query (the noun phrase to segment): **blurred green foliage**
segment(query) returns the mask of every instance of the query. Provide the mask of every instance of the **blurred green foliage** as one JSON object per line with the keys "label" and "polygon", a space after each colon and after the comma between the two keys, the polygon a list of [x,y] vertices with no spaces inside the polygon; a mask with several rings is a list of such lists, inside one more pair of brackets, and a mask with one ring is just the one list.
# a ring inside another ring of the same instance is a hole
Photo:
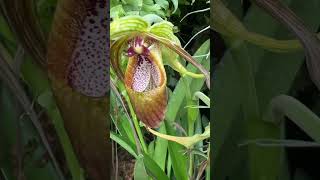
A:
{"label": "blurred green foliage", "polygon": [[[213,130],[215,139],[211,146],[215,151],[213,159],[213,178],[227,180],[268,180],[281,179],[285,180],[294,179],[310,179],[299,172],[291,169],[285,147],[291,144],[294,148],[308,145],[285,143],[286,131],[284,117],[292,121],[315,141],[318,143],[319,134],[314,135],[315,131],[319,132],[319,118],[293,97],[286,96],[297,90],[296,88],[301,85],[296,82],[304,65],[304,52],[298,48],[293,51],[272,52],[272,48],[266,48],[268,42],[260,39],[259,43],[250,40],[242,28],[233,28],[237,24],[258,36],[279,39],[273,48],[288,39],[293,43],[298,43],[294,36],[282,25],[253,3],[245,8],[240,1],[227,1],[222,1],[236,18],[237,22],[232,24],[225,21],[213,20],[211,25],[221,36],[226,47],[214,73],[215,78],[212,96],[215,103],[213,110],[214,122]],[[319,22],[316,17],[319,12],[320,5],[318,1],[311,1],[305,2],[293,0],[285,1],[296,14],[303,19],[305,24],[315,32],[319,26]],[[225,29],[217,22],[224,24]],[[234,29],[232,33],[226,29]],[[277,144],[277,140],[284,140]],[[254,141],[252,144],[247,142]]]}

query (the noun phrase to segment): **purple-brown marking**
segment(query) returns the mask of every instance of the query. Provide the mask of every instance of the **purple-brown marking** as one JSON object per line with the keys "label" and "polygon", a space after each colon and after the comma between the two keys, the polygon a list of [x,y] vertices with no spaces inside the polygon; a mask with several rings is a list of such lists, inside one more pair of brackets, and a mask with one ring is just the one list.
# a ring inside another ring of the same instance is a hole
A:
{"label": "purple-brown marking", "polygon": [[71,62],[68,67],[67,77],[69,85],[73,87],[74,89],[87,96],[94,97],[100,97],[105,96],[109,89],[109,67],[108,58],[109,60],[107,49],[109,40],[106,35],[109,34],[109,30],[107,27],[107,18],[106,5],[106,1],[102,1],[91,1],[96,4],[87,9],[88,13],[83,22],[82,27],[77,40],[75,48],[72,55]]}

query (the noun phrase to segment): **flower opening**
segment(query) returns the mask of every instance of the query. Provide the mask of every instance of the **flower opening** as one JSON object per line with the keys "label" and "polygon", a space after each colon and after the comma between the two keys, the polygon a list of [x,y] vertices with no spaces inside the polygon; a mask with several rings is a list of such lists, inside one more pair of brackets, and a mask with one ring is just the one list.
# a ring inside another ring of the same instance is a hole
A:
{"label": "flower opening", "polygon": [[166,84],[166,75],[164,67],[162,60],[160,48],[155,41],[141,37],[136,37],[129,41],[128,56],[128,63],[125,74],[124,78],[125,86],[129,96],[138,118],[145,123],[148,127],[158,127],[160,123],[164,118],[167,103]]}

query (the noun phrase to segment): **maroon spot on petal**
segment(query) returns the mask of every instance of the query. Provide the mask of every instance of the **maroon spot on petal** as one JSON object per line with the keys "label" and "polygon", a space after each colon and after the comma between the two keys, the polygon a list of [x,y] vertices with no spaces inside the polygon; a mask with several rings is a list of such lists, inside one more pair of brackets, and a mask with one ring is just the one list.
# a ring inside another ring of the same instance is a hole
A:
{"label": "maroon spot on petal", "polygon": [[136,55],[138,56],[138,60],[133,77],[132,89],[135,91],[139,92],[143,92],[151,90],[159,86],[160,84],[160,72],[157,66],[150,60],[145,56],[143,55]]}
{"label": "maroon spot on petal", "polygon": [[132,89],[138,92],[142,92],[146,90],[149,84],[151,75],[151,66],[152,66],[151,62],[144,57],[143,56],[139,56],[137,67],[136,67],[133,79]]}
{"label": "maroon spot on petal", "polygon": [[135,55],[134,48],[132,47],[130,47],[127,52],[127,54],[130,58],[131,57]]}
{"label": "maroon spot on petal", "polygon": [[85,19],[82,25],[81,33],[79,33],[77,42],[72,57],[72,59],[68,67],[67,76],[68,81],[69,85],[77,91],[87,96],[94,97],[100,97],[105,96],[109,89],[109,67],[108,50],[109,42],[107,38],[106,39],[106,34],[109,34],[109,29],[99,22],[108,19],[106,5],[100,4],[107,1],[96,1],[95,8],[90,10],[91,11]]}

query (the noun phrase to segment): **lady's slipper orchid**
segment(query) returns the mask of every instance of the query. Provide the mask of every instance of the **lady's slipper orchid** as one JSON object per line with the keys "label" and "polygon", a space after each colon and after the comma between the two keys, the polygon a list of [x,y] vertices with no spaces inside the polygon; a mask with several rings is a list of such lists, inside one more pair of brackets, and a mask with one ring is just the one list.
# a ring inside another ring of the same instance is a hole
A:
{"label": "lady's slipper orchid", "polygon": [[[111,64],[118,77],[123,81],[132,105],[137,117],[149,127],[153,128],[158,127],[164,118],[167,104],[166,83],[167,79],[164,64],[168,64],[182,75],[188,75],[195,78],[207,78],[207,84],[210,88],[209,81],[209,73],[199,64],[181,47],[178,39],[173,33],[173,26],[170,22],[164,21],[152,24],[139,16],[126,16],[126,17],[114,20],[111,24],[110,28],[111,50]],[[196,74],[188,71],[178,62],[178,54],[200,69],[203,74]],[[127,60],[121,52],[125,50],[128,62],[124,71],[120,64],[120,60]],[[163,59],[164,56],[169,58]]]}
{"label": "lady's slipper orchid", "polygon": [[126,89],[130,98],[132,104],[139,119],[149,126],[152,127],[158,127],[160,122],[164,118],[167,100],[166,89],[166,75],[161,56],[161,52],[157,43],[151,40],[149,41],[140,36],[133,38],[130,44],[128,51],[129,60],[125,74],[124,80]]}

